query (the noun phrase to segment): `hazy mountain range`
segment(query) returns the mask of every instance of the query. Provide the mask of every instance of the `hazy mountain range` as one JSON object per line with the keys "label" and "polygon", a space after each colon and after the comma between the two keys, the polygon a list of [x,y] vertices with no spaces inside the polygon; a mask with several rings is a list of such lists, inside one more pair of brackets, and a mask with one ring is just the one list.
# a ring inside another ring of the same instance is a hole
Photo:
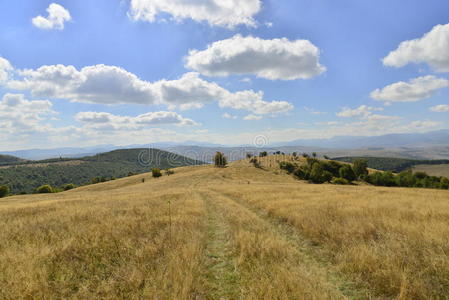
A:
{"label": "hazy mountain range", "polygon": [[12,151],[0,151],[0,154],[10,155],[26,159],[42,159],[60,157],[79,157],[118,149],[151,147],[170,151],[194,158],[206,161],[217,151],[222,151],[233,160],[243,158],[247,152],[257,153],[261,151],[279,151],[290,153],[295,151],[299,153],[306,152],[315,152],[332,156],[360,155],[365,156],[388,156],[408,158],[431,159],[449,159],[449,130],[440,130],[425,133],[407,134],[392,134],[377,136],[339,136],[327,139],[302,139],[281,143],[277,143],[262,148],[241,145],[235,146],[230,146],[208,143],[189,141],[182,143],[158,143],[143,145],[128,145],[124,146],[106,145],[100,145],[92,147],[72,147],[49,149],[32,149]]}

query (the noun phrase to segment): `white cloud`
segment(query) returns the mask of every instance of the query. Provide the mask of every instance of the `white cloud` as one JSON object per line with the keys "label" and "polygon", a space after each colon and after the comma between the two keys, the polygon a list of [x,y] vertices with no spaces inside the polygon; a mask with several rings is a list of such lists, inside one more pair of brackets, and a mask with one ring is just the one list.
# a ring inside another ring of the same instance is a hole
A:
{"label": "white cloud", "polygon": [[262,119],[262,116],[258,115],[255,115],[251,114],[246,116],[242,119],[247,120],[258,120]]}
{"label": "white cloud", "polygon": [[20,94],[14,94],[6,93],[0,102],[0,127],[3,134],[9,133],[13,134],[28,132],[41,131],[45,129],[45,126],[40,122],[44,120],[44,117],[56,113],[52,109],[52,103],[47,100],[34,100],[32,101],[25,99],[24,95]]}
{"label": "white cloud", "polygon": [[346,117],[344,118],[354,117],[367,118],[373,115],[373,111],[383,111],[383,108],[379,108],[371,107],[364,105],[362,105],[357,108],[353,109],[347,108],[343,108],[342,111],[336,114],[339,117]]}
{"label": "white cloud", "polygon": [[229,119],[237,119],[237,116],[229,114],[230,113],[225,113],[221,116],[224,118]]}
{"label": "white cloud", "polygon": [[75,115],[75,119],[86,124],[91,128],[101,129],[128,130],[137,130],[142,129],[148,126],[173,125],[184,126],[198,125],[197,123],[190,119],[182,117],[182,116],[175,112],[165,111],[160,111],[158,112],[151,112],[134,117],[113,115],[105,112],[80,112]]}
{"label": "white cloud", "polygon": [[232,74],[253,74],[259,77],[274,80],[280,79],[284,80],[309,79],[322,73],[327,69],[319,63],[320,50],[308,40],[299,40],[291,41],[285,38],[281,39],[264,40],[256,37],[244,37],[236,35],[232,38],[215,42],[204,51],[191,50],[186,60],[186,67],[199,72],[204,75],[211,76],[228,76]]}
{"label": "white cloud", "polygon": [[439,72],[449,72],[449,24],[444,25],[436,25],[431,31],[427,33],[421,38],[402,42],[397,49],[389,53],[383,60],[385,66],[402,67],[410,63],[426,63],[432,67],[435,70]]}
{"label": "white cloud", "polygon": [[430,111],[435,112],[449,112],[449,105],[439,105],[431,107],[430,106]]}
{"label": "white cloud", "polygon": [[0,83],[5,81],[9,79],[9,74],[13,69],[13,68],[9,61],[1,57],[0,58]]}
{"label": "white cloud", "polygon": [[256,23],[253,17],[260,11],[262,4],[260,0],[194,0],[131,0],[129,13],[130,17],[136,20],[151,22],[155,22],[158,14],[164,13],[172,16],[177,21],[181,21],[185,19],[191,19],[197,22],[206,22],[213,26],[218,26],[232,28],[238,25],[243,25],[255,27]]}
{"label": "white cloud", "polygon": [[317,115],[322,115],[327,114],[327,112],[323,112],[315,110],[316,109],[310,108],[305,106],[304,109],[306,111],[310,114]]}
{"label": "white cloud", "polygon": [[47,9],[48,17],[44,17],[40,15],[32,19],[33,25],[41,29],[55,29],[60,30],[64,29],[64,23],[71,20],[71,16],[68,10],[62,6],[58,4],[52,2]]}
{"label": "white cloud", "polygon": [[436,90],[447,87],[449,86],[449,80],[430,75],[428,76],[420,77],[413,79],[408,82],[398,82],[387,86],[382,89],[377,89],[371,93],[371,97],[376,100],[384,101],[389,102],[414,102],[431,97]]}
{"label": "white cloud", "polygon": [[43,66],[35,70],[23,70],[17,72],[22,78],[8,82],[7,87],[17,90],[28,90],[36,97],[44,97],[68,99],[72,101],[103,104],[123,104],[166,105],[171,109],[177,108],[184,109],[200,108],[207,103],[218,101],[220,107],[227,107],[247,110],[257,114],[272,114],[283,113],[292,109],[292,104],[284,101],[274,101],[270,102],[263,100],[263,92],[255,92],[250,90],[233,93],[212,82],[206,81],[200,78],[198,73],[187,73],[178,79],[172,80],[161,80],[153,83],[142,80],[135,75],[119,67],[114,66],[98,65],[84,67],[79,72],[74,66],[53,65],[49,66]]}

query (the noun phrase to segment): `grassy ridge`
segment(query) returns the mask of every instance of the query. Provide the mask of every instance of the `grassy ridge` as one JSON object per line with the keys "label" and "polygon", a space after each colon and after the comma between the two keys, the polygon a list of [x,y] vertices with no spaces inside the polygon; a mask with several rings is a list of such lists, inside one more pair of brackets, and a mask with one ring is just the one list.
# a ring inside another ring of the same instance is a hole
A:
{"label": "grassy ridge", "polygon": [[92,156],[75,159],[55,159],[29,162],[16,164],[9,167],[0,168],[0,185],[6,185],[10,187],[13,193],[17,194],[25,192],[30,193],[43,184],[48,184],[55,187],[60,187],[65,184],[72,183],[76,185],[83,185],[89,183],[93,177],[118,178],[127,176],[130,174],[136,174],[147,172],[152,168],[157,168],[164,169],[188,165],[202,164],[200,162],[164,151],[155,149],[150,150],[146,149],[127,149],[113,151]]}
{"label": "grassy ridge", "polygon": [[358,186],[315,185],[296,180],[280,170],[274,159],[272,166],[263,158],[264,169],[256,168],[247,161],[236,162],[225,168],[202,166],[177,168],[174,175],[153,179],[148,173],[55,194],[15,196],[0,200],[0,298],[13,299],[27,297],[31,298],[198,299],[348,299],[392,298],[397,299],[444,299],[449,293],[449,228],[449,191]]}

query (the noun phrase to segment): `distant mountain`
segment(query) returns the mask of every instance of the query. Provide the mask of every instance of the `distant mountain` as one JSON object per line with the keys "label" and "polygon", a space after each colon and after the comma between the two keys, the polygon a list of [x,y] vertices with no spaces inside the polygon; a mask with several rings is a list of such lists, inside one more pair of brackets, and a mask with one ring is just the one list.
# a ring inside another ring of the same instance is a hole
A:
{"label": "distant mountain", "polygon": [[127,176],[131,174],[136,174],[148,172],[153,168],[159,168],[163,169],[172,168],[190,165],[198,165],[204,163],[189,158],[162,150],[141,148],[139,149],[122,149],[96,155],[73,159],[64,158],[35,161],[21,161],[11,162],[9,166],[0,166],[0,185],[6,185],[11,187],[13,193],[31,193],[38,187],[44,184],[48,184],[60,188],[65,184],[72,183],[76,185],[83,185],[91,182],[92,178],[99,178],[102,180],[108,180]]}
{"label": "distant mountain", "polygon": [[368,137],[364,136],[338,136],[327,139],[300,139],[284,143],[278,143],[278,146],[307,146],[342,149],[351,149],[377,147],[386,147],[390,148],[405,147],[420,147],[443,146],[449,146],[449,129],[442,130],[423,133],[392,134],[377,136],[372,136]]}

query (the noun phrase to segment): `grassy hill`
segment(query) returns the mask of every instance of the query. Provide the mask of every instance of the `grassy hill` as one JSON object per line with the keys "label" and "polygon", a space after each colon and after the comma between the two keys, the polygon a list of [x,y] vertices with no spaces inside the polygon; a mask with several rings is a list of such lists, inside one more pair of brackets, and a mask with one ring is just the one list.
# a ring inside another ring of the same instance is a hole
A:
{"label": "grassy hill", "polygon": [[399,158],[377,157],[337,157],[332,159],[334,160],[351,163],[357,159],[361,158],[366,160],[368,164],[368,167],[379,170],[387,171],[400,172],[412,168],[413,166],[425,164],[426,165],[436,165],[445,164],[449,165],[449,160],[423,160],[407,159]]}
{"label": "grassy hill", "polygon": [[7,185],[11,187],[12,192],[16,194],[23,193],[31,193],[38,187],[45,184],[49,184],[54,187],[61,187],[65,184],[72,183],[76,185],[83,185],[89,183],[92,178],[98,177],[104,180],[108,180],[112,178],[119,178],[127,176],[131,174],[136,174],[147,172],[153,168],[165,169],[182,166],[201,164],[200,162],[164,151],[155,149],[126,149],[113,151],[92,156],[74,159],[51,159],[39,161],[16,161],[11,163],[7,166],[0,167],[0,185]]}
{"label": "grassy hill", "polygon": [[445,164],[437,165],[439,164],[433,165],[420,164],[418,165],[413,166],[413,171],[416,172],[424,172],[430,175],[435,176],[441,176],[448,177],[449,179],[449,164]]}
{"label": "grassy hill", "polygon": [[54,194],[14,196],[0,199],[0,298],[15,299],[25,296],[30,298],[209,299],[439,299],[448,296],[449,252],[449,190],[374,187],[367,185],[339,186],[327,184],[316,185],[297,180],[279,169],[274,159],[262,158],[264,169],[256,168],[246,160],[233,163],[226,168],[199,166],[177,168],[174,175],[154,179],[147,173],[103,183],[85,186],[66,192]]}

